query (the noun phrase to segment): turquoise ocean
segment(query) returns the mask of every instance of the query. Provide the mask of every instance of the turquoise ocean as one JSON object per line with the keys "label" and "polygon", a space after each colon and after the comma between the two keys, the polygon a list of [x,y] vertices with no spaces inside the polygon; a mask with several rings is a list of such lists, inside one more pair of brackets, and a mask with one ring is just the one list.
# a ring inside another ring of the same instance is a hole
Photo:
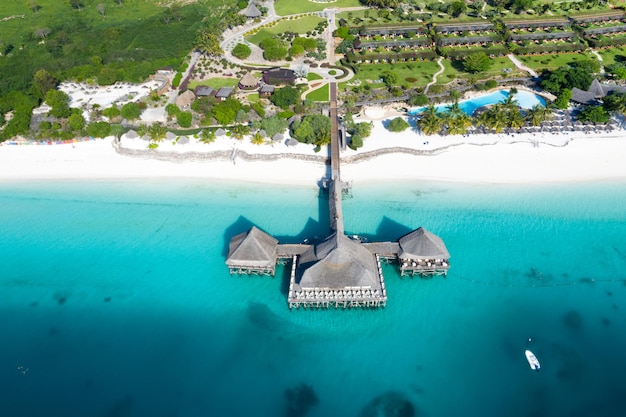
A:
{"label": "turquoise ocean", "polygon": [[[452,256],[448,278],[401,278],[392,264],[384,267],[389,299],[387,308],[376,310],[288,310],[283,266],[275,277],[230,276],[224,262],[229,238],[255,225],[287,243],[328,233],[327,204],[316,188],[189,180],[144,180],[140,181],[22,182],[0,185],[0,417],[67,417],[346,416],[365,417],[388,416],[618,416],[626,409],[626,184],[622,182],[540,185],[482,185],[414,182],[356,185],[344,203],[347,233],[391,241],[420,225],[443,238]],[[530,348],[542,363],[541,373],[530,370],[523,353],[531,337]]]}

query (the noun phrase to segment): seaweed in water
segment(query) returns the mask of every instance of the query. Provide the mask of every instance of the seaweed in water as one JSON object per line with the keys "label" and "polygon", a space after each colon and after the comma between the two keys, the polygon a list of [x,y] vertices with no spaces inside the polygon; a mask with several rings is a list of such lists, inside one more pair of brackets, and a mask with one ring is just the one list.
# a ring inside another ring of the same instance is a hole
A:
{"label": "seaweed in water", "polygon": [[602,318],[601,320],[603,325],[608,326],[612,325],[610,320],[606,318]]}
{"label": "seaweed in water", "polygon": [[269,331],[277,331],[281,326],[281,320],[266,304],[255,302],[250,302],[246,311],[248,318],[252,324],[261,329]]}
{"label": "seaweed in water", "polygon": [[53,298],[58,304],[59,305],[63,305],[67,300],[67,296],[66,296],[59,292],[58,292],[54,294]]}
{"label": "seaweed in water", "polygon": [[415,406],[403,394],[391,391],[383,394],[375,398],[366,405],[359,415],[361,417],[413,417],[417,415]]}
{"label": "seaweed in water", "polygon": [[106,297],[102,300],[106,303],[107,303],[111,301],[111,297]]}
{"label": "seaweed in water", "polygon": [[319,400],[315,392],[312,387],[303,383],[293,388],[289,388],[285,390],[285,395],[287,402],[287,406],[285,416],[288,417],[302,417],[306,415],[310,409],[318,404]]}
{"label": "seaweed in water", "polygon": [[563,317],[563,322],[567,328],[574,330],[580,330],[583,326],[583,319],[581,315],[578,311],[574,310],[569,310]]}

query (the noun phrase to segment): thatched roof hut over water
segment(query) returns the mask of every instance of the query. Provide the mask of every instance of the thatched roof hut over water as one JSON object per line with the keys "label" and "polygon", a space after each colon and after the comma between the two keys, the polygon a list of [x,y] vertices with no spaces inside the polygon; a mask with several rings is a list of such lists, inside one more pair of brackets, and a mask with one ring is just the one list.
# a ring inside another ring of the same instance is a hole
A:
{"label": "thatched roof hut over water", "polygon": [[240,272],[274,274],[275,266],[277,259],[277,252],[278,240],[254,226],[250,230],[237,235],[232,238],[229,245],[229,252],[226,262],[231,272]]}
{"label": "thatched roof hut over water", "polygon": [[296,282],[302,288],[317,288],[321,287],[341,289],[347,287],[363,287],[380,288],[380,282],[376,261],[372,253],[359,243],[351,240],[342,234],[334,233],[322,242],[312,247],[302,254],[299,260],[299,278]]}
{"label": "thatched roof hut over water", "polygon": [[450,255],[442,239],[421,227],[404,236],[399,239],[400,249],[399,258],[404,259],[449,259]]}

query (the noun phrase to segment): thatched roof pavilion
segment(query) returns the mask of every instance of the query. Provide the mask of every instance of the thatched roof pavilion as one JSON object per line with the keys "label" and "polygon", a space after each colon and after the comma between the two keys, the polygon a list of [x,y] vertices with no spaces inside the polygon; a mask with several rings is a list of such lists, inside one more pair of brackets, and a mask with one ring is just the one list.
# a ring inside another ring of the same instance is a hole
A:
{"label": "thatched roof pavilion", "polygon": [[232,238],[229,245],[229,251],[226,263],[229,267],[230,273],[253,273],[274,275],[277,258],[277,252],[278,240],[254,226],[250,230],[237,235]]}
{"label": "thatched roof pavilion", "polygon": [[249,89],[247,90],[256,89],[260,84],[260,80],[254,76],[250,71],[243,76],[239,82],[238,87],[241,89]]}
{"label": "thatched roof pavilion", "polygon": [[176,100],[176,104],[180,109],[184,109],[188,108],[195,99],[195,95],[192,91],[188,90],[178,96]]}
{"label": "thatched roof pavilion", "polygon": [[257,18],[262,16],[261,12],[254,3],[249,3],[248,7],[239,13],[243,15],[250,19],[252,19]]}
{"label": "thatched roof pavilion", "polygon": [[310,247],[299,257],[297,266],[292,271],[292,276],[288,298],[291,307],[306,306],[323,306],[343,304],[345,306],[380,306],[385,304],[387,298],[380,264],[375,255],[358,242],[352,240],[340,233],[333,233],[323,241]]}
{"label": "thatched roof pavilion", "polygon": [[403,236],[399,239],[400,251],[399,256],[401,274],[409,273],[412,274],[431,275],[441,273],[445,274],[449,266],[449,261],[450,255],[442,239],[421,227]]}

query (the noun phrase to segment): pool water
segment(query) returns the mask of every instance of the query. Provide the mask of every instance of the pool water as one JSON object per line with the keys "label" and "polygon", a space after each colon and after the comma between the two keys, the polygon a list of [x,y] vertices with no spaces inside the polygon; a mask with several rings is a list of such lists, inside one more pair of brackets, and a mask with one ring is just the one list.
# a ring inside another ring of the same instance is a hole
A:
{"label": "pool water", "polygon": [[[506,100],[510,93],[508,90],[498,90],[491,93],[466,100],[460,101],[459,106],[465,113],[471,116],[475,110],[481,107],[502,102]],[[523,109],[529,109],[538,104],[544,106],[546,104],[545,99],[538,95],[527,91],[519,90],[515,95],[515,99],[520,107]],[[426,109],[426,107],[419,107],[408,112],[409,115],[415,115],[420,113]],[[436,106],[436,109],[440,112],[445,112],[450,105],[449,103]]]}

